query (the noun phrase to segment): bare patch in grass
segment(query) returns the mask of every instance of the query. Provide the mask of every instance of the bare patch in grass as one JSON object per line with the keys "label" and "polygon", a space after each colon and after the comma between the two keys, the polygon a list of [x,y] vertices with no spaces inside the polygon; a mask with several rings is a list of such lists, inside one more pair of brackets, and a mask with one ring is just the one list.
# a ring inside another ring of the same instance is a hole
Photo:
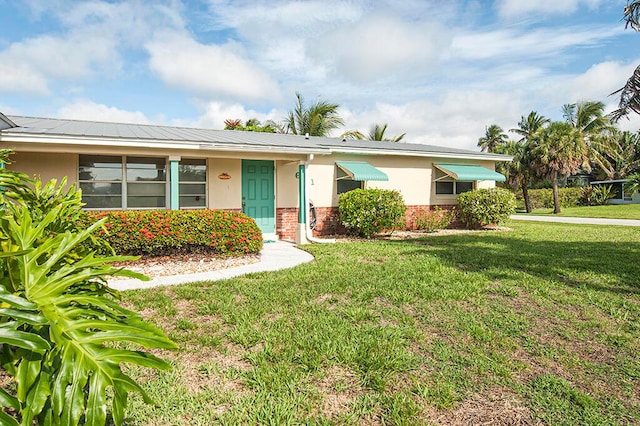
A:
{"label": "bare patch in grass", "polygon": [[330,293],[326,293],[318,296],[311,301],[311,304],[318,305],[325,305],[329,309],[333,309],[339,303],[345,300],[345,297],[341,295],[335,295]]}
{"label": "bare patch in grass", "polygon": [[325,397],[320,409],[321,414],[328,419],[336,419],[341,415],[349,411],[358,397],[364,392],[355,374],[347,369],[338,366],[334,366],[325,371],[325,376],[316,383],[319,393]]}
{"label": "bare patch in grass", "polygon": [[434,408],[427,409],[423,414],[428,422],[439,425],[496,425],[515,426],[542,425],[543,423],[535,419],[530,409],[510,390],[502,387],[497,387],[483,393],[476,394],[460,403],[450,410],[438,410]]}

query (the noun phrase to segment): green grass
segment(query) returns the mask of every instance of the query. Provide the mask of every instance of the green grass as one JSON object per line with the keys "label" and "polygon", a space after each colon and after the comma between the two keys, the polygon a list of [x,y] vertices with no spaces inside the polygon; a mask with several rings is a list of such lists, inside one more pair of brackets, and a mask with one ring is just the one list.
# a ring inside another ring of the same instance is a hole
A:
{"label": "green grass", "polygon": [[163,329],[181,346],[179,351],[160,353],[175,365],[172,372],[131,371],[158,403],[157,409],[132,399],[127,425],[290,424],[457,424],[536,422],[551,424],[640,424],[640,229],[513,222],[509,232],[488,232],[424,238],[415,240],[305,246],[316,258],[315,262],[280,272],[255,274],[236,279],[124,293],[125,301]]}
{"label": "green grass", "polygon": [[539,209],[535,210],[530,214],[537,215],[547,215],[573,217],[607,218],[618,219],[633,219],[640,220],[640,204],[625,204],[623,205],[589,206],[585,207],[563,207],[560,214],[556,215],[553,214],[553,209]]}

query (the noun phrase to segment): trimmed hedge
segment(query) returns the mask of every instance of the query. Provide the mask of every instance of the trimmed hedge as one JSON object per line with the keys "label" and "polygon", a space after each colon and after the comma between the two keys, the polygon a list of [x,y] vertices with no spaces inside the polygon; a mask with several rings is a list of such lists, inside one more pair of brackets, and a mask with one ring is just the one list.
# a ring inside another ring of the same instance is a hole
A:
{"label": "trimmed hedge", "polygon": [[[584,189],[581,187],[572,187],[570,188],[559,188],[559,195],[561,207],[576,207],[583,204],[583,199]],[[553,208],[553,194],[551,188],[545,188],[541,189],[532,189],[528,191],[530,198],[532,209]],[[523,205],[524,202],[521,191],[516,194],[518,202]]]}
{"label": "trimmed hedge", "polygon": [[405,217],[406,207],[399,191],[376,189],[357,189],[339,195],[339,205],[340,222],[349,230],[369,239],[373,234],[406,226]]}
{"label": "trimmed hedge", "polygon": [[498,224],[503,221],[509,218],[510,215],[515,213],[516,199],[514,195],[511,191],[500,188],[491,188],[489,189],[480,189],[466,192],[457,196],[458,208],[460,220],[468,226],[475,227]]}
{"label": "trimmed hedge", "polygon": [[163,255],[197,253],[210,253],[226,255],[253,253],[259,252],[263,247],[262,233],[253,219],[242,213],[222,210],[146,210],[142,211],[128,210],[130,211],[87,212],[85,226],[106,216],[107,221],[98,236],[106,240],[117,254],[150,255],[156,256]]}

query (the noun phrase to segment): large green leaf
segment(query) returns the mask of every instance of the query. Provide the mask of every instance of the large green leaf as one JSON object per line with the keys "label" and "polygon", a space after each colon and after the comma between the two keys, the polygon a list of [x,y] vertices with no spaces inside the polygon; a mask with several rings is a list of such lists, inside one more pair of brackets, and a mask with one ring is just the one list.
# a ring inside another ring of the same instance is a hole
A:
{"label": "large green leaf", "polygon": [[39,335],[34,333],[22,331],[16,328],[20,325],[16,322],[7,322],[9,323],[0,324],[0,343],[42,353],[50,349],[51,347],[49,343]]}

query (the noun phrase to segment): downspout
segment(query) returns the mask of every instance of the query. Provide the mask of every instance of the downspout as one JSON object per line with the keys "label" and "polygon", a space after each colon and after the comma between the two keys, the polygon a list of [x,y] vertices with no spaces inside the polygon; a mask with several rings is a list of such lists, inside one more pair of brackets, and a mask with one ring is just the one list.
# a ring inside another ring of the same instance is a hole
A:
{"label": "downspout", "polygon": [[315,154],[309,154],[306,161],[300,167],[304,169],[302,174],[304,179],[304,194],[302,194],[304,199],[301,205],[301,212],[304,216],[304,223],[306,232],[306,236],[307,240],[316,243],[336,243],[335,239],[321,239],[314,237],[310,225],[308,218],[308,213],[307,211],[308,203],[309,205],[307,195],[309,191],[309,181],[307,177],[308,173],[307,172],[309,162],[313,160]]}

